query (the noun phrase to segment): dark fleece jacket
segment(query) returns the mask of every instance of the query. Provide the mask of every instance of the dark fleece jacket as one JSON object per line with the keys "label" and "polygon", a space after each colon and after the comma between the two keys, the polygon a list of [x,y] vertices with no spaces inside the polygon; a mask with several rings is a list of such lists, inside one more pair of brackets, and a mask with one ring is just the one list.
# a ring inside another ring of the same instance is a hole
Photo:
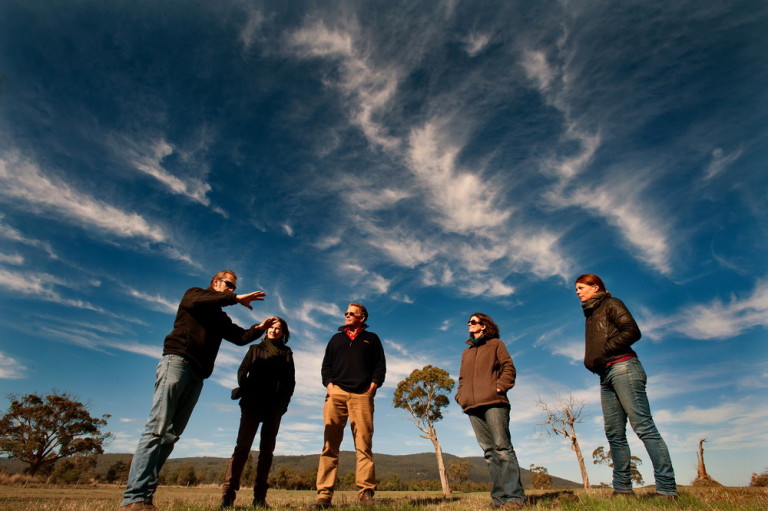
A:
{"label": "dark fleece jacket", "polygon": [[226,313],[220,307],[233,305],[238,302],[234,293],[216,291],[211,288],[204,289],[195,287],[186,291],[179,305],[173,329],[165,338],[163,354],[175,354],[183,357],[191,363],[200,377],[204,379],[211,375],[222,339],[226,340],[240,346],[246,345],[261,336],[263,331],[254,326],[247,330],[233,323]]}
{"label": "dark fleece jacket", "polygon": [[332,383],[347,392],[364,393],[373,381],[380,388],[385,380],[386,364],[382,343],[376,334],[365,330],[361,331],[354,340],[350,339],[341,327],[339,332],[334,335],[328,343],[323,360],[321,370],[322,382],[324,386]]}

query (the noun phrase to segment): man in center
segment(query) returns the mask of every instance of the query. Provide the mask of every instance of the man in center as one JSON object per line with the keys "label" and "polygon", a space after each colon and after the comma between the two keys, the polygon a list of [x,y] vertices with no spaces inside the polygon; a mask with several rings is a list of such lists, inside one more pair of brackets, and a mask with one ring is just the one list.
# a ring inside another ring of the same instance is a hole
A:
{"label": "man in center", "polygon": [[373,505],[376,486],[375,471],[372,449],[374,398],[376,391],[385,381],[386,365],[382,343],[376,334],[367,330],[368,311],[361,303],[350,303],[346,310],[344,323],[332,337],[327,345],[321,368],[322,383],[327,389],[323,413],[324,417],[324,444],[320,457],[316,484],[318,498],[315,509],[330,508],[337,478],[339,450],[346,424],[349,418],[356,454],[356,484],[359,490],[358,500],[364,505]]}

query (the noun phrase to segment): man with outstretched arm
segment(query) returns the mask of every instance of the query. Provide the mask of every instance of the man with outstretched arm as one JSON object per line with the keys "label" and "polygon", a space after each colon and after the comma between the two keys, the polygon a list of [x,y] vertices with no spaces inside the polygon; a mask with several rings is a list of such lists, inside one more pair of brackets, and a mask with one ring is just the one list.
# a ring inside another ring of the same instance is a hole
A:
{"label": "man with outstretched arm", "polygon": [[215,275],[206,289],[195,287],[186,291],[180,302],[172,331],[165,339],[162,359],[157,367],[152,407],[131,465],[126,489],[120,511],[145,510],[154,510],[153,497],[157,487],[159,473],[187,424],[201,392],[204,380],[211,375],[220,345],[223,339],[240,346],[246,345],[259,338],[276,318],[270,317],[246,330],[233,323],[221,307],[240,304],[252,310],[251,302],[264,300],[265,292],[259,291],[235,295],[237,276],[232,270],[224,270]]}

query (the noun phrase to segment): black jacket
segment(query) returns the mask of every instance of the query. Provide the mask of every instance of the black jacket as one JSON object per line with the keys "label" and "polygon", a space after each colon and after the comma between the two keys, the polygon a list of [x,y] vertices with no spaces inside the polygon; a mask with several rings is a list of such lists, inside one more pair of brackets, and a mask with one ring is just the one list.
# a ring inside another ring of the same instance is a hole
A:
{"label": "black jacket", "polygon": [[354,340],[350,339],[344,331],[340,331],[332,337],[327,345],[321,368],[322,383],[325,387],[330,383],[340,387],[346,392],[363,393],[369,388],[371,382],[376,383],[377,387],[381,387],[385,379],[386,365],[383,347],[379,338],[375,333],[363,329]]}
{"label": "black jacket", "polygon": [[276,413],[280,415],[285,413],[295,388],[295,369],[292,350],[280,342],[273,343],[277,349],[277,353],[272,354],[263,341],[262,343],[251,345],[238,370],[238,383],[240,387],[239,395],[241,396],[240,405],[250,410],[265,413]]}
{"label": "black jacket", "polygon": [[638,356],[630,346],[641,338],[641,333],[636,322],[622,301],[603,292],[598,292],[592,298],[582,305],[586,319],[585,332],[585,350],[584,365],[591,371],[601,375],[606,369],[607,363],[625,356]]}
{"label": "black jacket", "polygon": [[186,291],[179,305],[173,329],[165,338],[163,354],[175,354],[183,357],[191,363],[200,377],[204,379],[211,375],[222,339],[226,340],[240,346],[246,345],[261,336],[263,331],[254,326],[247,330],[233,323],[226,313],[220,307],[237,304],[236,294],[227,292],[219,292],[212,289],[192,288]]}

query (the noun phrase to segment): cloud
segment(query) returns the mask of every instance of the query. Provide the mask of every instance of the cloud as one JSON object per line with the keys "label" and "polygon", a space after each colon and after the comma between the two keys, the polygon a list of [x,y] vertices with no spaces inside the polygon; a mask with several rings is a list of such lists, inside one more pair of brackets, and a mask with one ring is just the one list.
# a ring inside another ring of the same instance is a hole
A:
{"label": "cloud", "polygon": [[322,22],[317,22],[299,29],[289,36],[289,46],[302,58],[316,58],[323,57],[336,60],[339,64],[339,74],[337,79],[326,79],[336,87],[348,101],[350,121],[361,129],[368,140],[378,146],[388,149],[395,149],[400,143],[398,139],[388,135],[376,118],[376,114],[390,103],[397,89],[401,74],[398,65],[385,62],[375,62],[367,52],[366,42],[359,33],[360,27],[352,20],[335,29],[330,28]]}
{"label": "cloud", "polygon": [[24,373],[27,368],[15,359],[1,352],[0,353],[0,379],[20,379],[25,377]]}
{"label": "cloud", "polygon": [[424,189],[433,209],[442,213],[437,220],[446,231],[467,234],[476,229],[492,228],[500,226],[507,221],[512,213],[512,209],[496,207],[502,202],[497,199],[496,187],[492,181],[485,180],[476,172],[462,172],[456,168],[456,158],[463,145],[459,142],[452,140],[447,127],[452,121],[448,118],[430,120],[422,126],[411,131],[408,143],[408,165],[419,183]]}
{"label": "cloud", "polygon": [[548,64],[546,54],[542,51],[531,50],[523,52],[522,66],[525,71],[526,75],[530,80],[534,81],[540,91],[544,92],[548,91],[555,77],[555,73]]}
{"label": "cloud", "polygon": [[0,158],[0,195],[17,203],[22,202],[35,211],[56,215],[57,219],[107,232],[120,238],[140,238],[155,242],[165,242],[167,237],[162,228],[152,225],[137,213],[127,213],[74,189],[59,179],[44,174],[38,166],[33,163],[24,160],[17,154],[7,154]]}
{"label": "cloud", "polygon": [[24,259],[22,255],[16,254],[8,254],[0,253],[0,264],[7,264],[16,266],[20,266],[24,264]]}
{"label": "cloud", "polygon": [[4,215],[0,214],[0,236],[10,240],[15,241],[30,246],[42,249],[53,259],[58,259],[51,246],[50,243],[24,236],[20,231],[2,221],[4,219]]}
{"label": "cloud", "polygon": [[29,272],[25,272],[23,276],[18,274],[18,272],[10,272],[0,268],[0,287],[41,300],[48,301],[83,309],[106,313],[104,309],[82,300],[69,299],[61,296],[53,287],[67,285],[63,280],[48,274],[33,274]]}
{"label": "cloud", "polygon": [[142,301],[143,303],[151,305],[158,311],[175,314],[178,308],[178,303],[156,295],[150,295],[132,288],[127,288],[129,295]]}
{"label": "cloud", "polygon": [[296,320],[303,322],[315,328],[323,328],[322,324],[316,320],[313,316],[317,314],[338,318],[342,318],[342,312],[338,305],[333,303],[313,302],[307,302],[302,303],[293,313]]}
{"label": "cloud", "polygon": [[709,180],[721,173],[733,164],[737,160],[741,157],[743,150],[741,147],[736,150],[727,154],[720,147],[713,150],[711,155],[711,159],[706,168],[704,174],[704,179]]}
{"label": "cloud", "polygon": [[465,46],[465,50],[470,57],[475,57],[485,49],[491,40],[491,34],[487,33],[472,32],[467,35],[464,41]]}
{"label": "cloud", "polygon": [[[125,164],[153,178],[174,194],[183,196],[206,207],[211,205],[207,195],[211,190],[211,186],[202,179],[209,171],[206,161],[206,155],[208,148],[213,142],[208,129],[204,125],[186,144],[186,148],[175,146],[162,137],[137,139],[132,137],[115,135],[108,138],[110,149],[123,160]],[[226,216],[226,212],[214,206],[213,211]],[[175,169],[176,173],[172,172],[169,167]]]}
{"label": "cloud", "polygon": [[706,304],[694,305],[679,312],[674,320],[669,323],[673,330],[688,337],[701,340],[716,339],[728,339],[739,335],[747,330],[757,326],[768,327],[768,279],[758,282],[749,296],[740,298],[734,294],[726,301],[717,298]]}

